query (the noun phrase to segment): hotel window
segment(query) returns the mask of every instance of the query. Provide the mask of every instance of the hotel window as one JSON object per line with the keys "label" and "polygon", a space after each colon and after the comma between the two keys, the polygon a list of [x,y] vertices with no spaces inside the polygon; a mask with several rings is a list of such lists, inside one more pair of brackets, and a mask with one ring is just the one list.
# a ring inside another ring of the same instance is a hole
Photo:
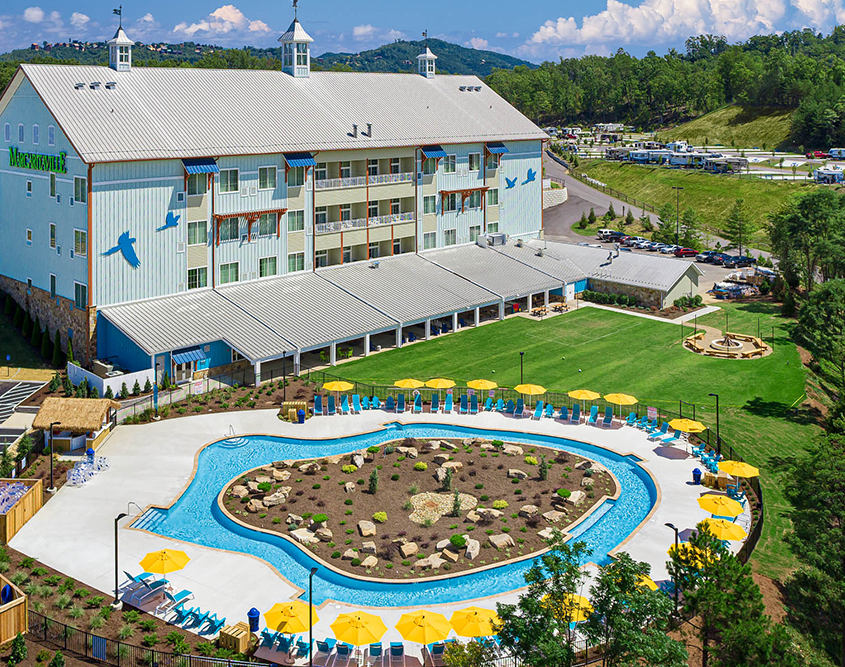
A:
{"label": "hotel window", "polygon": [[74,282],[74,304],[76,309],[84,309],[87,307],[88,295],[87,285]]}
{"label": "hotel window", "polygon": [[219,233],[219,237],[220,241],[229,241],[238,240],[239,236],[239,219],[235,217],[225,219],[220,222]]}
{"label": "hotel window", "polygon": [[390,159],[390,174],[400,174],[400,158],[396,157]]}
{"label": "hotel window", "polygon": [[423,248],[427,250],[427,249],[431,249],[436,248],[436,232],[428,232],[423,234]]}
{"label": "hotel window", "polygon": [[259,277],[263,278],[277,275],[277,258],[275,256],[271,257],[259,258]]}
{"label": "hotel window", "polygon": [[187,223],[188,235],[188,246],[203,245],[207,245],[208,240],[207,233],[207,225],[206,221],[195,221]]}
{"label": "hotel window", "polygon": [[393,244],[393,255],[396,255],[401,254],[401,239],[394,239]]}
{"label": "hotel window", "polygon": [[55,274],[50,274],[50,297],[55,299],[57,292],[57,278]]}
{"label": "hotel window", "polygon": [[26,244],[29,246],[33,245],[32,244],[33,234],[31,229],[26,229]]}
{"label": "hotel window", "polygon": [[40,141],[40,129],[39,125],[35,124],[32,127],[32,142],[34,145],[38,145]]}
{"label": "hotel window", "polygon": [[481,232],[481,226],[469,226],[469,234],[470,242],[475,242],[478,238]]}
{"label": "hotel window", "polygon": [[487,206],[497,206],[499,203],[499,192],[498,188],[493,188],[487,191]]}
{"label": "hotel window", "polygon": [[400,199],[390,199],[390,215],[398,215],[400,212]]}
{"label": "hotel window", "polygon": [[425,196],[423,199],[423,209],[424,214],[436,214],[436,196],[432,195],[433,196]]}
{"label": "hotel window", "polygon": [[49,175],[49,198],[56,198],[56,174],[51,172]]}
{"label": "hotel window", "polygon": [[304,252],[299,252],[297,253],[292,253],[288,254],[288,273],[292,273],[302,271],[305,269],[305,256]]}
{"label": "hotel window", "polygon": [[231,262],[233,263],[222,264],[220,267],[220,283],[224,284],[236,282],[239,280],[239,266],[238,262]]}
{"label": "hotel window", "polygon": [[315,220],[316,224],[327,224],[327,207],[323,206],[321,207],[316,207],[315,212]]}
{"label": "hotel window", "polygon": [[488,222],[487,225],[487,233],[497,233],[498,231],[499,225],[498,221],[494,222]]}
{"label": "hotel window", "polygon": [[457,193],[450,193],[442,196],[442,212],[457,212],[457,204],[458,198]]}
{"label": "hotel window", "polygon": [[451,245],[456,245],[457,240],[456,239],[456,229],[448,229],[444,231],[444,245],[448,246]]}
{"label": "hotel window", "polygon": [[49,126],[48,127],[48,145],[51,146],[55,146],[55,127],[51,125]]}
{"label": "hotel window", "polygon": [[368,204],[368,218],[372,219],[373,218],[378,217],[379,214],[378,201],[370,201]]}
{"label": "hotel window", "polygon": [[340,178],[351,178],[351,162],[347,161],[340,162]]}
{"label": "hotel window", "polygon": [[327,180],[327,163],[318,163],[315,169],[315,180]]}
{"label": "hotel window", "polygon": [[74,232],[74,251],[75,255],[84,257],[87,256],[88,249],[87,238],[87,231],[75,229]]}
{"label": "hotel window", "polygon": [[277,169],[274,165],[270,167],[259,167],[259,190],[272,190],[276,188],[277,184]]}
{"label": "hotel window", "polygon": [[367,167],[368,171],[368,176],[374,177],[379,175],[379,170],[378,159],[368,159],[368,163]]}
{"label": "hotel window", "polygon": [[87,177],[74,177],[74,200],[78,203],[87,203]]}
{"label": "hotel window", "polygon": [[308,52],[308,48],[307,44],[303,43],[297,43],[296,46],[297,61],[297,65],[301,66],[305,66],[308,64],[307,59]]}
{"label": "hotel window", "polygon": [[304,231],[305,226],[304,215],[304,210],[298,210],[296,211],[289,211],[287,214],[287,228],[288,232]]}
{"label": "hotel window", "polygon": [[10,123],[6,122],[4,126],[4,139],[7,143],[11,141],[11,127]]}
{"label": "hotel window", "polygon": [[478,190],[471,192],[467,200],[467,209],[477,209],[481,207],[482,195],[481,191]]}
{"label": "hotel window", "polygon": [[26,197],[31,197],[32,195],[32,181],[27,179],[26,184]]}
{"label": "hotel window", "polygon": [[351,204],[345,204],[340,206],[340,221],[347,221],[351,220]]}
{"label": "hotel window", "polygon": [[258,232],[260,236],[267,236],[275,234],[277,229],[277,214],[273,213],[266,213],[259,216]]}
{"label": "hotel window", "polygon": [[346,246],[342,248],[342,263],[346,264],[351,262],[351,246]]}
{"label": "hotel window", "polygon": [[187,192],[188,196],[203,195],[207,193],[207,175],[204,173],[199,173],[197,174],[189,174],[187,180]]}
{"label": "hotel window", "polygon": [[19,124],[18,127],[18,142],[22,144],[25,140],[25,129],[23,124]]}
{"label": "hotel window", "polygon": [[468,156],[469,171],[479,171],[481,163],[481,153],[470,153]]}
{"label": "hotel window", "polygon": [[305,167],[296,167],[290,169],[287,176],[287,182],[289,187],[300,187],[304,185],[305,179]]}
{"label": "hotel window", "polygon": [[129,46],[118,46],[118,62],[120,63],[129,64]]}
{"label": "hotel window", "polygon": [[448,174],[452,174],[456,173],[456,155],[447,155],[443,160],[443,169],[444,173]]}
{"label": "hotel window", "polygon": [[495,154],[491,154],[487,156],[487,167],[486,165],[487,170],[496,170],[499,165],[499,156]]}
{"label": "hotel window", "polygon": [[219,174],[220,192],[223,193],[231,193],[239,191],[239,173],[238,169],[227,169],[225,170],[220,170]]}
{"label": "hotel window", "polygon": [[49,223],[49,246],[52,250],[56,248],[56,239],[57,227],[55,223]]}
{"label": "hotel window", "polygon": [[201,267],[188,270],[188,277],[187,286],[189,290],[194,289],[203,288],[207,286],[207,267]]}
{"label": "hotel window", "polygon": [[435,158],[426,158],[423,162],[423,173],[426,175],[432,175],[436,173],[437,165]]}
{"label": "hotel window", "polygon": [[328,250],[317,250],[315,256],[315,264],[316,268],[320,268],[328,266]]}
{"label": "hotel window", "polygon": [[379,257],[379,243],[375,242],[369,244],[368,250],[369,254],[369,259],[375,259]]}

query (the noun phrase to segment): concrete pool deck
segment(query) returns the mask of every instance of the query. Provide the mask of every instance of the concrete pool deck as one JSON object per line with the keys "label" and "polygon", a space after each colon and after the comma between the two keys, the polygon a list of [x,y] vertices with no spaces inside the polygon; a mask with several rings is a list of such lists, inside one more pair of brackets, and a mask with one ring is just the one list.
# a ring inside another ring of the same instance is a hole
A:
{"label": "concrete pool deck", "polygon": [[[666,580],[667,551],[675,537],[664,524],[671,521],[683,532],[709,516],[695,501],[710,489],[691,484],[691,470],[702,465],[680,447],[662,449],[638,430],[627,426],[608,429],[583,425],[570,425],[547,419],[536,421],[486,413],[471,416],[394,414],[378,410],[352,416],[316,417],[301,425],[281,422],[273,410],[191,416],[138,426],[119,426],[97,453],[110,459],[111,468],[79,488],[63,486],[53,501],[47,503],[13,539],[9,545],[86,584],[106,592],[114,590],[114,519],[121,511],[134,517],[149,505],[169,506],[181,493],[193,473],[197,451],[209,442],[228,436],[230,425],[236,434],[268,434],[319,439],[342,437],[377,429],[386,422],[429,423],[446,422],[464,426],[503,429],[556,436],[591,443],[622,454],[633,453],[640,457],[659,488],[659,499],[652,513],[621,547],[635,559],[651,563],[653,580]],[[122,570],[137,574],[139,561],[147,553],[165,548],[183,549],[192,559],[186,568],[169,576],[173,587],[194,591],[195,598],[190,604],[226,617],[230,623],[246,619],[246,612],[253,606],[264,612],[275,603],[300,596],[300,590],[281,578],[273,568],[256,558],[182,542],[126,527],[132,519],[121,521],[119,558],[121,582],[125,580]],[[319,608],[320,620],[313,629],[316,638],[332,636],[329,626],[339,614],[358,608],[329,600]],[[401,640],[393,626],[408,608],[383,608],[378,611],[389,629],[382,642]],[[516,602],[517,590],[472,602],[493,609],[497,602]],[[455,610],[467,606],[467,602],[427,606],[448,616]],[[748,509],[737,521],[747,529],[750,519]]]}

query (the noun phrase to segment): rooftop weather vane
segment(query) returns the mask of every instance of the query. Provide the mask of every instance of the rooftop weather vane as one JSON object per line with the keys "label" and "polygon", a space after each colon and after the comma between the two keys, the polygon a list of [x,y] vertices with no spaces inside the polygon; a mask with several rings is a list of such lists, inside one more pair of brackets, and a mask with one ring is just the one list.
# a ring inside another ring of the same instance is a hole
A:
{"label": "rooftop weather vane", "polygon": [[427,49],[428,48],[428,44],[427,39],[428,41],[428,31],[426,30],[425,29],[422,33],[422,35],[425,41],[425,45]]}
{"label": "rooftop weather vane", "polygon": [[115,9],[113,9],[113,14],[118,15],[119,17],[119,28],[122,28],[122,5],[119,5],[119,8]]}
{"label": "rooftop weather vane", "polygon": [[295,20],[297,19],[298,1],[299,0],[293,0],[293,6],[295,14]]}

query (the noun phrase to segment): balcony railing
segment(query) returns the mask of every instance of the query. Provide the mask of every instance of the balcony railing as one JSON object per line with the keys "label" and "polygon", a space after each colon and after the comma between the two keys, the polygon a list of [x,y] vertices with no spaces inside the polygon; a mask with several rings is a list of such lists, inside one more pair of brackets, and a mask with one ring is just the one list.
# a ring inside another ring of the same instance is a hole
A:
{"label": "balcony railing", "polygon": [[[366,228],[368,222],[367,218],[359,218],[350,220],[319,223],[316,224],[315,234],[321,234],[334,233]],[[371,227],[409,222],[415,221],[415,214],[412,212],[406,212],[369,218],[369,226]]]}
{"label": "balcony railing", "polygon": [[364,176],[328,179],[323,179],[315,181],[315,189],[320,190],[337,189],[355,187],[363,187],[367,185],[393,184],[407,182],[413,182],[414,178],[413,172],[405,172],[407,173],[389,174],[385,174],[373,176]]}

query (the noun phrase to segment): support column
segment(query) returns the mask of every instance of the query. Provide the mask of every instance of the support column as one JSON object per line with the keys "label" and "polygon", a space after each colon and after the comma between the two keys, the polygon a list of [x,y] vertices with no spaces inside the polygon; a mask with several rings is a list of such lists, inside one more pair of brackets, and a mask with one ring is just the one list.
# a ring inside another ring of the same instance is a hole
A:
{"label": "support column", "polygon": [[431,337],[431,319],[427,319],[425,322],[425,339],[430,341]]}
{"label": "support column", "polygon": [[364,335],[364,355],[365,357],[370,355],[371,337],[369,333]]}
{"label": "support column", "polygon": [[477,307],[474,310],[474,327],[478,327],[480,323],[480,309],[481,308]]}
{"label": "support column", "polygon": [[294,354],[294,375],[299,376],[301,371],[301,352],[297,349]]}
{"label": "support column", "polygon": [[549,302],[549,290],[545,290],[544,293],[544,300],[543,305],[548,308]]}
{"label": "support column", "polygon": [[533,296],[534,295],[530,294],[527,297],[527,310],[529,314],[532,309],[533,305]]}
{"label": "support column", "polygon": [[254,367],[254,383],[256,387],[260,386],[261,382],[261,362],[255,362]]}
{"label": "support column", "polygon": [[401,349],[402,345],[402,328],[400,325],[396,330],[396,347]]}
{"label": "support column", "polygon": [[505,316],[505,305],[503,300],[499,304],[499,321],[504,320]]}
{"label": "support column", "polygon": [[456,311],[452,316],[452,328],[453,332],[457,332],[458,330],[458,314]]}
{"label": "support column", "polygon": [[330,365],[335,367],[337,356],[337,345],[335,341],[330,344]]}

